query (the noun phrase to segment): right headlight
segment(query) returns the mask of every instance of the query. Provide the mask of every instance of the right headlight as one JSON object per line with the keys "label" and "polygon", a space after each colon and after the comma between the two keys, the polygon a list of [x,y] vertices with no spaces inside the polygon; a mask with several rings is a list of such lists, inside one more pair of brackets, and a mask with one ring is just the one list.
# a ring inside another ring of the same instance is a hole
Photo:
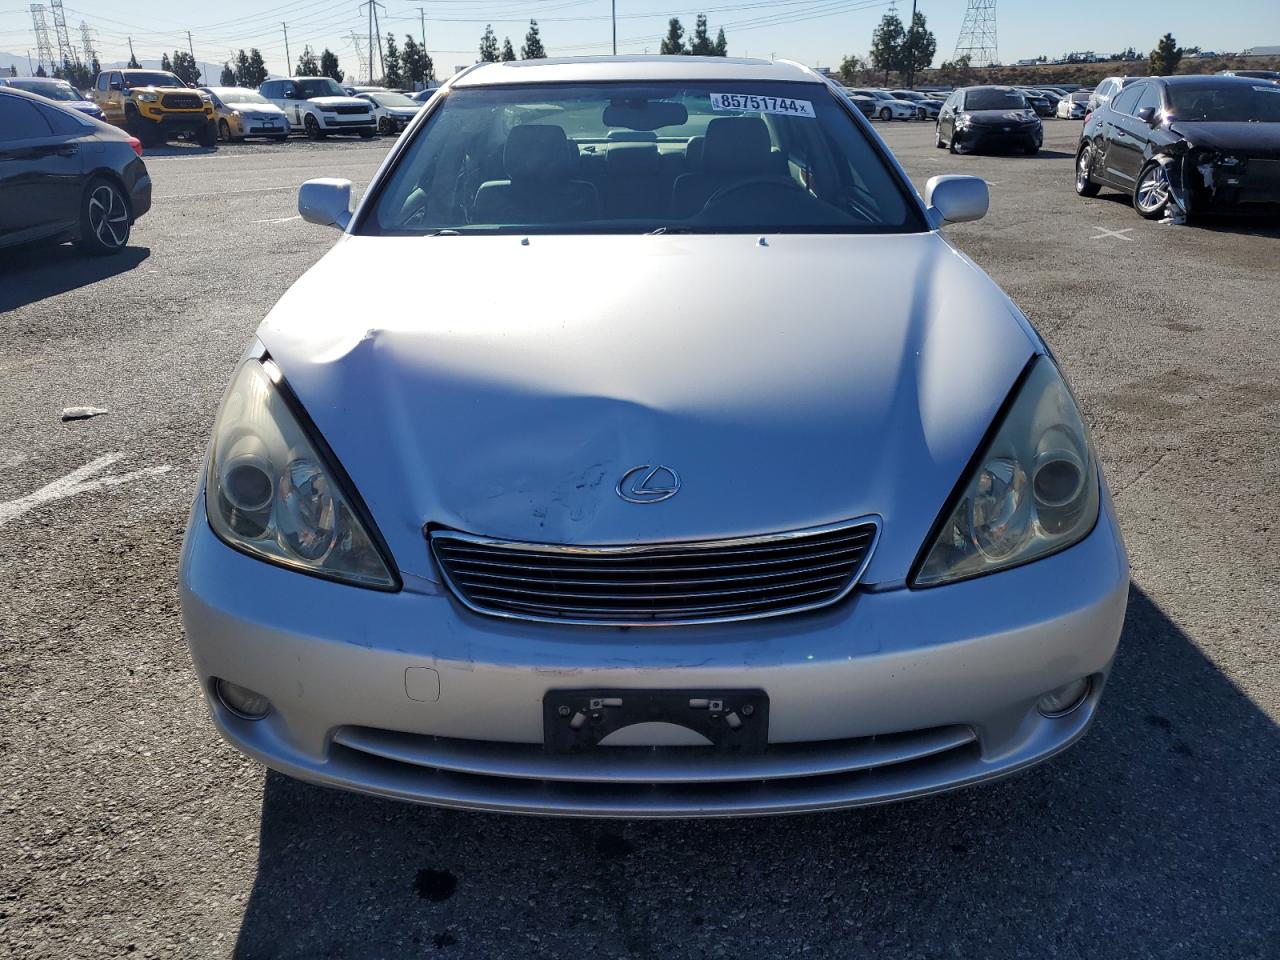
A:
{"label": "right headlight", "polygon": [[913,586],[931,586],[961,580],[1017,565],[1057,552],[1083,539],[1094,528],[1099,512],[1099,479],[1088,433],[1071,393],[1053,361],[1043,356],[1037,358],[977,463],[913,579]]}
{"label": "right headlight", "polygon": [[360,586],[395,590],[397,580],[352,500],[345,495],[334,464],[319,449],[305,431],[277,385],[280,373],[271,361],[249,360],[240,368],[217,418],[206,486],[206,510],[211,527],[219,537],[233,547],[273,563]]}

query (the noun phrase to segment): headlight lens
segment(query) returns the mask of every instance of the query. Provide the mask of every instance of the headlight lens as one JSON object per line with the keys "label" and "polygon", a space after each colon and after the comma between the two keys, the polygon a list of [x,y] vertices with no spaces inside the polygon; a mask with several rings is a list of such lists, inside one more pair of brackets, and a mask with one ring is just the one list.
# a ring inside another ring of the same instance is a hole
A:
{"label": "headlight lens", "polygon": [[966,129],[971,125],[972,121],[970,115],[961,113],[956,117],[955,124],[956,129]]}
{"label": "headlight lens", "polygon": [[334,478],[333,469],[323,459],[294,416],[262,363],[254,358],[241,366],[216,422],[206,490],[207,515],[214,532],[228,544],[271,562],[363,586],[395,588],[396,580],[374,541]]}
{"label": "headlight lens", "polygon": [[968,578],[1012,566],[1054,553],[1083,539],[1095,525],[1099,509],[1099,480],[1087,430],[1063,378],[1050,358],[1039,357],[1030,372],[987,448],[914,579],[914,586],[931,586]]}
{"label": "headlight lens", "polygon": [[138,94],[138,99],[145,102],[157,102],[159,98],[158,94],[151,92],[143,92]]}

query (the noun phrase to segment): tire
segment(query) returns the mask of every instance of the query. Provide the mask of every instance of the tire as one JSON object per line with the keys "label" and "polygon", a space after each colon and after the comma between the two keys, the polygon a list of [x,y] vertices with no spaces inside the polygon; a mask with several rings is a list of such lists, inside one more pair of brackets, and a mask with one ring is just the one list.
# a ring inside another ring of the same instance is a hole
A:
{"label": "tire", "polygon": [[940,149],[945,149],[946,145],[943,141],[940,130],[940,124],[935,126],[935,148]]}
{"label": "tire", "polygon": [[142,118],[135,106],[130,103],[125,106],[125,129],[134,136],[146,146],[151,146],[157,144],[156,129],[152,122]]}
{"label": "tire", "polygon": [[1171,190],[1165,168],[1157,162],[1149,162],[1143,167],[1136,184],[1133,197],[1134,208],[1141,217],[1150,220],[1162,219],[1168,207]]}
{"label": "tire", "polygon": [[229,126],[226,120],[225,119],[218,121],[218,127],[219,139],[225,141],[230,142],[232,139]]}
{"label": "tire", "polygon": [[388,123],[386,117],[380,117],[377,121],[377,131],[379,135],[387,135],[387,127]]}
{"label": "tire", "polygon": [[127,199],[117,183],[102,177],[95,177],[90,182],[81,201],[80,236],[77,245],[80,251],[88,255],[103,256],[118,253],[127,246],[131,231],[131,218]]}
{"label": "tire", "polygon": [[215,147],[218,140],[218,126],[212,121],[208,121],[196,134],[196,139],[198,144],[203,147]]}
{"label": "tire", "polygon": [[312,140],[319,140],[324,138],[325,134],[312,114],[306,114],[304,122],[304,128],[307,137]]}
{"label": "tire", "polygon": [[882,121],[888,121],[892,119],[892,112],[890,108],[884,106],[879,113],[879,116]]}
{"label": "tire", "polygon": [[278,143],[283,143],[288,141],[288,135],[282,135],[272,138]]}
{"label": "tire", "polygon": [[1077,152],[1076,164],[1075,188],[1078,195],[1089,198],[1097,196],[1101,188],[1091,177],[1094,152],[1092,144],[1084,143]]}
{"label": "tire", "polygon": [[923,121],[928,119],[927,113],[924,108],[918,108],[916,119]]}
{"label": "tire", "polygon": [[1025,147],[1024,150],[1025,155],[1032,156],[1036,155],[1040,149],[1040,144],[1032,144]]}

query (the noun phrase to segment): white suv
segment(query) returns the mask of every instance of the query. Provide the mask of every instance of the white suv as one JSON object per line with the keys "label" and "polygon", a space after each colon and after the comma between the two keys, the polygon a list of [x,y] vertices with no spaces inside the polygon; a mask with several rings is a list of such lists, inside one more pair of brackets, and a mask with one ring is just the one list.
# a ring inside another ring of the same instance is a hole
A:
{"label": "white suv", "polygon": [[1102,80],[1090,95],[1087,105],[1087,112],[1091,113],[1097,110],[1102,105],[1107,103],[1126,86],[1139,78],[1135,77],[1109,77]]}
{"label": "white suv", "polygon": [[376,131],[376,122],[371,104],[364,100],[346,95],[340,86],[329,77],[295,77],[285,79],[265,81],[258,90],[264,98],[282,109],[292,125],[305,131],[310,139],[320,139],[332,133],[357,133],[363,138],[372,137]]}

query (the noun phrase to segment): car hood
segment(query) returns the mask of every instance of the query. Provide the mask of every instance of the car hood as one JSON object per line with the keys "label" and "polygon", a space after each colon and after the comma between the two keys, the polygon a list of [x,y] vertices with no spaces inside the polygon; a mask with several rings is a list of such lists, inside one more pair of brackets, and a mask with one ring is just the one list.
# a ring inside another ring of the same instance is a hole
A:
{"label": "car hood", "polygon": [[227,109],[239,111],[243,115],[255,115],[275,117],[280,117],[284,116],[284,110],[273,104],[228,104]]}
{"label": "car hood", "polygon": [[[431,577],[422,530],[427,522],[496,537],[553,543],[614,544],[775,533],[877,513],[884,531],[866,582],[900,582],[1036,344],[1029,327],[995,284],[937,234],[883,236],[631,236],[529,237],[345,237],[280,300],[258,335],[360,491],[403,572]],[[666,464],[683,479],[679,494],[660,504],[625,503],[614,490],[625,471],[642,464]],[[374,308],[367,287],[352,277],[414,275],[415,284],[382,289]]]}
{"label": "car hood", "polygon": [[1170,124],[1170,130],[1197,147],[1229,151],[1257,151],[1269,154],[1280,154],[1280,123],[1247,123],[1243,122],[1175,121]]}
{"label": "car hood", "polygon": [[1030,122],[1036,119],[1029,107],[1020,109],[980,110],[966,110],[962,112],[970,117],[972,122],[977,125],[997,125],[1021,122]]}
{"label": "car hood", "polygon": [[351,97],[329,96],[311,97],[307,102],[314,104],[320,107],[357,106],[367,109],[373,109],[368,101],[359,98]]}

